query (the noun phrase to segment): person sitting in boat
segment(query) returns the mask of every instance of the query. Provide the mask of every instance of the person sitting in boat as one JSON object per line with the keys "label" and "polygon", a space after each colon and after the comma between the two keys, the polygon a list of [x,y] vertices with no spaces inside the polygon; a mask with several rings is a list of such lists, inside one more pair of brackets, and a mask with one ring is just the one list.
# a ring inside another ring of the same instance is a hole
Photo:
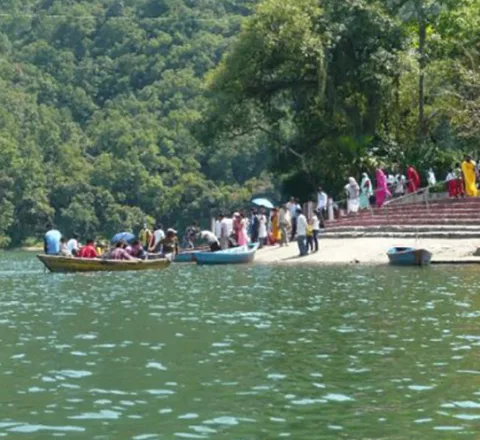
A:
{"label": "person sitting in boat", "polygon": [[135,258],[133,257],[127,252],[126,247],[126,243],[123,241],[119,241],[116,245],[114,249],[109,253],[108,259],[115,260],[134,260]]}
{"label": "person sitting in boat", "polygon": [[44,238],[44,250],[45,254],[50,255],[59,255],[60,251],[60,241],[63,235],[56,228],[52,223],[48,229],[49,229]]}
{"label": "person sitting in boat", "polygon": [[143,228],[139,233],[139,240],[144,248],[145,251],[149,251],[148,250],[151,240],[153,234],[151,230],[148,228],[148,224],[144,222]]}
{"label": "person sitting in boat", "polygon": [[198,233],[199,233],[199,226],[197,221],[194,221],[186,230],[183,238],[183,242],[182,244],[185,249],[194,249],[194,242]]}
{"label": "person sitting in boat", "polygon": [[173,256],[178,253],[178,244],[177,231],[171,228],[167,230],[166,237],[160,242],[161,246],[161,254],[164,256],[171,255]]}
{"label": "person sitting in boat", "polygon": [[80,258],[89,259],[93,259],[98,257],[97,251],[96,250],[95,243],[93,239],[88,239],[85,246],[80,249],[77,255]]}
{"label": "person sitting in boat", "polygon": [[133,257],[138,259],[145,260],[147,257],[147,253],[144,249],[140,240],[135,240],[132,244],[131,246],[127,246],[126,251]]}
{"label": "person sitting in boat", "polygon": [[108,247],[108,245],[103,242],[98,242],[96,246],[97,255],[98,257],[102,257]]}
{"label": "person sitting in boat", "polygon": [[59,255],[61,256],[68,257],[72,257],[72,254],[68,247],[66,239],[63,236],[60,241],[60,251]]}
{"label": "person sitting in boat", "polygon": [[212,231],[205,230],[200,233],[200,238],[207,241],[209,245],[212,252],[220,251],[221,247],[218,239]]}
{"label": "person sitting in boat", "polygon": [[73,256],[77,256],[78,252],[79,252],[80,246],[78,240],[78,236],[75,234],[73,234],[69,241],[68,239],[67,245],[68,249]]}

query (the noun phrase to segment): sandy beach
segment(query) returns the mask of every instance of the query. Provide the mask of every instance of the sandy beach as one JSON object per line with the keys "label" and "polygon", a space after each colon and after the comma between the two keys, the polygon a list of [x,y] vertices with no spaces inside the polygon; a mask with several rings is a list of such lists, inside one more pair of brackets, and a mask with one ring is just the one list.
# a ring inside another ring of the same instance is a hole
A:
{"label": "sandy beach", "polygon": [[387,250],[394,246],[409,246],[426,249],[433,253],[433,262],[445,262],[449,261],[471,263],[477,261],[480,265],[480,257],[474,257],[473,254],[480,245],[480,240],[460,239],[423,239],[419,240],[411,239],[381,238],[354,238],[352,239],[321,239],[319,252],[300,258],[297,244],[292,242],[288,247],[267,247],[258,251],[256,257],[256,263],[305,264],[387,264],[388,260],[386,254]]}

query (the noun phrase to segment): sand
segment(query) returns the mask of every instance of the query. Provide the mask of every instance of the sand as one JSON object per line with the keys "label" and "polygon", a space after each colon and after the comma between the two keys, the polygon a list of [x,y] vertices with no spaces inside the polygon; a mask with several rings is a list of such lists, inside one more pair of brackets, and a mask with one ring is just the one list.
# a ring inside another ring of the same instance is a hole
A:
{"label": "sand", "polygon": [[388,260],[386,254],[387,250],[394,246],[408,246],[426,249],[433,253],[433,262],[445,262],[449,261],[471,263],[476,261],[480,262],[480,257],[474,257],[473,254],[480,245],[480,240],[462,239],[422,239],[418,240],[412,239],[378,238],[353,238],[351,239],[321,239],[319,252],[300,258],[297,244],[292,242],[286,247],[273,246],[262,249],[257,252],[255,262],[260,263],[305,264],[387,264]]}

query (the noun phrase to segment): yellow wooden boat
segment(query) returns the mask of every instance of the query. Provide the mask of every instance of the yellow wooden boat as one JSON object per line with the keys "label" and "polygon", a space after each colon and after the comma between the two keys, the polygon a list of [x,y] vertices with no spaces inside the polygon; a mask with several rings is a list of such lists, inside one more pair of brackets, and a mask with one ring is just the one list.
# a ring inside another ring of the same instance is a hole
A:
{"label": "yellow wooden boat", "polygon": [[56,273],[91,272],[105,271],[112,272],[156,270],[166,269],[170,265],[171,261],[166,259],[150,260],[141,261],[139,260],[114,260],[92,259],[82,259],[73,257],[69,257],[45,255],[37,255],[37,257],[45,266],[50,271]]}

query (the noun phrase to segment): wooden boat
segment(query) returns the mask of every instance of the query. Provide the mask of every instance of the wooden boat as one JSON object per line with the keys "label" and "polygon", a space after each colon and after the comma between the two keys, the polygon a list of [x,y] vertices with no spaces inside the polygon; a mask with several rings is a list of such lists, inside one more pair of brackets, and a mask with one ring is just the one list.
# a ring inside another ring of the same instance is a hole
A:
{"label": "wooden boat", "polygon": [[395,247],[390,249],[387,253],[391,265],[406,266],[425,266],[431,264],[432,255],[430,252],[424,249],[419,249],[407,247]]}
{"label": "wooden boat", "polygon": [[199,252],[195,254],[195,261],[200,265],[217,265],[240,264],[245,264],[253,262],[258,246],[257,244],[247,246],[237,247],[226,250],[214,252]]}
{"label": "wooden boat", "polygon": [[92,259],[83,259],[71,257],[67,257],[46,255],[37,255],[37,257],[45,266],[50,271],[56,273],[90,272],[105,271],[134,271],[157,270],[165,269],[169,266],[170,261],[166,259],[148,260],[143,261],[135,260],[114,260]]}

